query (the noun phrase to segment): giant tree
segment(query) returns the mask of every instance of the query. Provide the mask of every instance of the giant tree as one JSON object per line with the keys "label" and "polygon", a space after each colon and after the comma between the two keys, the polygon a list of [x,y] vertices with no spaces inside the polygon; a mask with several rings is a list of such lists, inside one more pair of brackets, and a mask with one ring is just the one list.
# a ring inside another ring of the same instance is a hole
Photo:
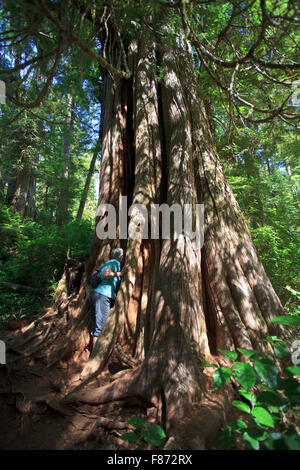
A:
{"label": "giant tree", "polygon": [[[91,8],[86,1],[68,2],[33,2],[35,15],[40,25],[50,25],[58,45],[52,50],[53,74],[60,55],[60,39],[67,34],[70,41],[99,64],[102,71],[101,132],[102,150],[98,206],[110,202],[120,214],[120,196],[127,196],[129,204],[142,204],[150,211],[151,204],[204,204],[204,246],[197,249],[186,234],[157,239],[133,238],[100,239],[95,233],[90,257],[78,288],[75,308],[63,296],[64,308],[69,308],[68,332],[62,341],[50,341],[47,345],[46,361],[49,368],[65,358],[77,360],[89,341],[89,312],[87,279],[97,265],[107,259],[111,248],[120,245],[125,249],[127,263],[132,266],[129,276],[122,281],[114,307],[92,354],[82,370],[81,384],[65,397],[64,404],[72,402],[96,404],[133,399],[155,413],[156,418],[177,441],[177,445],[200,449],[209,446],[228,413],[232,388],[217,395],[212,391],[210,375],[201,372],[197,364],[199,357],[208,362],[222,361],[218,349],[254,348],[272,353],[271,348],[259,340],[272,333],[285,338],[287,333],[271,322],[272,317],[283,313],[283,309],[258,256],[245,220],[226,178],[218,156],[214,122],[214,100],[217,88],[230,105],[230,112],[238,116],[245,127],[273,119],[294,123],[289,104],[296,68],[296,38],[294,27],[298,22],[295,2],[258,1],[236,2],[180,2],[154,0],[147,2],[95,2]],[[116,380],[102,386],[91,385],[91,379],[99,375],[113,354],[119,354],[131,367],[119,373]],[[15,104],[31,106],[20,102],[8,93]],[[133,215],[124,221],[130,225]],[[96,227],[101,217],[99,213],[96,217]],[[61,306],[58,292],[56,303]],[[42,89],[35,103],[42,97]]]}

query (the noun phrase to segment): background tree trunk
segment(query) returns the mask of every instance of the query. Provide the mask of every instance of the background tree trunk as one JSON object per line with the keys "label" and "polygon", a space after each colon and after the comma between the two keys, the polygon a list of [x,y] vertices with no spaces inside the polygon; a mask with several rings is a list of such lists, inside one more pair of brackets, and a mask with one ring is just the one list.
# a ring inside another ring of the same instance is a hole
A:
{"label": "background tree trunk", "polygon": [[69,190],[68,185],[69,171],[71,152],[71,146],[72,136],[74,121],[74,105],[73,98],[71,93],[67,93],[66,98],[67,104],[67,115],[65,132],[64,136],[63,155],[63,166],[61,178],[61,184],[60,195],[58,203],[57,216],[57,222],[59,226],[67,222],[68,215],[68,208]]}
{"label": "background tree trunk", "polygon": [[15,211],[23,217],[31,217],[35,219],[37,218],[37,212],[35,204],[36,188],[35,164],[27,156],[21,159],[20,168],[16,175],[10,176],[8,182],[6,196],[6,203],[14,208]]}
{"label": "background tree trunk", "polygon": [[94,149],[92,159],[91,159],[89,168],[85,183],[84,189],[81,198],[77,214],[77,218],[78,220],[82,218],[83,213],[87,198],[90,185],[92,177],[93,177],[95,166],[99,152],[101,148],[101,142],[100,129],[99,132],[99,136]]}

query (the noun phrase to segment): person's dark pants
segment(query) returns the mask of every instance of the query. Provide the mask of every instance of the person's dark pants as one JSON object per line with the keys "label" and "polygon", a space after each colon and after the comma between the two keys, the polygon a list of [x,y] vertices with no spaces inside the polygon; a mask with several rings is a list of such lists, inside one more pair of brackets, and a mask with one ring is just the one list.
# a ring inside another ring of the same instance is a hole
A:
{"label": "person's dark pants", "polygon": [[103,328],[109,313],[112,303],[112,299],[100,293],[95,291],[90,291],[90,305],[93,322],[94,324],[91,333],[92,336],[99,336]]}

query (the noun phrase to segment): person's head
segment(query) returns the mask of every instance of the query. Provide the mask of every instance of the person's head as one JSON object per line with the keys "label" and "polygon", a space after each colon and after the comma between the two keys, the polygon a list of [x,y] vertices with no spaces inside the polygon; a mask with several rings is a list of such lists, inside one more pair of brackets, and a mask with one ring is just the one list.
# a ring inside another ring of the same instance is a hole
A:
{"label": "person's head", "polygon": [[115,259],[119,261],[121,263],[123,259],[124,254],[123,249],[119,248],[114,248],[116,249],[112,249],[110,256],[110,259]]}

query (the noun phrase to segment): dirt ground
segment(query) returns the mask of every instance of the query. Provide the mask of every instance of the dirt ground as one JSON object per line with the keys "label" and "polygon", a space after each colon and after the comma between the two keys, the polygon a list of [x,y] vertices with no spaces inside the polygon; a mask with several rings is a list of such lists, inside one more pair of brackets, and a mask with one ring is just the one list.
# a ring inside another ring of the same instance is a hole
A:
{"label": "dirt ground", "polygon": [[[0,450],[7,450],[98,450],[102,449],[111,450],[133,449],[137,447],[120,439],[121,435],[133,429],[128,423],[128,418],[134,415],[140,416],[146,420],[151,419],[145,408],[136,404],[117,402],[94,406],[81,404],[61,405],[62,398],[77,387],[81,383],[79,379],[81,371],[89,357],[89,352],[86,348],[77,359],[71,363],[62,361],[48,368],[45,363],[45,349],[29,356],[15,353],[9,346],[22,338],[24,329],[13,331],[1,330],[0,337],[8,346],[7,350],[7,365],[0,365],[0,408],[1,412],[0,429]],[[125,368],[113,356],[104,371],[95,379],[89,383],[86,387],[99,387],[115,379],[117,373]]]}

